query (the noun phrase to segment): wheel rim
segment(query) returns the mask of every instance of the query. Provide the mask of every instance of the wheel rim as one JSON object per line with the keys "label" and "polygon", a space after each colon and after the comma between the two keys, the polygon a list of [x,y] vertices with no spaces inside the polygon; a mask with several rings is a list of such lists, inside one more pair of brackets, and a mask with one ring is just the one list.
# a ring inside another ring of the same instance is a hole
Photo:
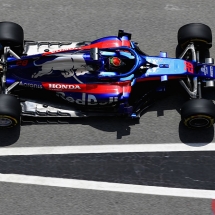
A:
{"label": "wheel rim", "polygon": [[12,124],[12,120],[8,118],[0,118],[0,126],[3,127],[7,127],[11,125]]}
{"label": "wheel rim", "polygon": [[210,119],[205,117],[196,117],[189,120],[189,125],[192,127],[199,128],[208,127],[211,123]]}

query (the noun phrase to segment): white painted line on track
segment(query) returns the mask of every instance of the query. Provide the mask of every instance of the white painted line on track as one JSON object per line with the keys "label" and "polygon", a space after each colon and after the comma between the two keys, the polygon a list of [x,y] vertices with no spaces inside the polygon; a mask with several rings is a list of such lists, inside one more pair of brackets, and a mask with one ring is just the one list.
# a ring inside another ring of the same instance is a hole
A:
{"label": "white painted line on track", "polygon": [[19,155],[35,155],[58,154],[71,154],[92,153],[117,153],[140,152],[168,152],[191,151],[215,151],[215,145],[214,143],[206,144],[194,144],[186,145],[182,143],[183,144],[177,144],[168,143],[164,144],[140,144],[118,145],[98,145],[76,146],[64,146],[42,147],[16,147],[0,148],[0,156]]}
{"label": "white painted line on track", "polygon": [[119,192],[130,193],[142,194],[159,195],[167,196],[184,197],[198,198],[215,199],[215,190],[205,190],[191,189],[175,188],[163,187],[151,186],[135,185],[115,183],[102,182],[88,181],[84,180],[68,179],[55,178],[47,177],[31,176],[12,174],[0,174],[0,182],[5,182],[25,184],[35,185],[50,186],[60,187],[65,188],[86,189],[90,190],[107,191]]}

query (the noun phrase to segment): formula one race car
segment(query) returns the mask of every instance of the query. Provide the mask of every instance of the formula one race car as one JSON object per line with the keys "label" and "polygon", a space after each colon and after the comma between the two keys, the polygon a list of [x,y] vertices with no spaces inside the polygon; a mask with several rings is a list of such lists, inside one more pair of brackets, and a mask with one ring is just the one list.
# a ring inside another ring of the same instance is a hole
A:
{"label": "formula one race car", "polygon": [[[41,117],[48,121],[53,117],[58,118],[60,123],[61,118],[72,117],[99,116],[125,116],[133,118],[139,118],[145,109],[151,105],[157,92],[165,91],[166,83],[176,81],[182,86],[189,97],[188,101],[181,107],[181,118],[184,125],[190,128],[205,128],[213,126],[215,117],[215,107],[212,101],[202,98],[202,88],[214,86],[215,72],[214,60],[210,56],[209,51],[212,41],[212,33],[209,27],[200,23],[187,24],[178,30],[178,45],[176,51],[176,58],[168,58],[166,52],[160,52],[159,56],[149,56],[139,49],[138,43],[131,41],[131,34],[119,29],[118,36],[109,36],[89,42],[85,41],[81,42],[25,41],[22,27],[16,23],[8,22],[0,22],[0,94],[0,127],[9,128],[20,124],[21,120],[26,117],[36,120]],[[135,91],[137,85],[141,87]]]}

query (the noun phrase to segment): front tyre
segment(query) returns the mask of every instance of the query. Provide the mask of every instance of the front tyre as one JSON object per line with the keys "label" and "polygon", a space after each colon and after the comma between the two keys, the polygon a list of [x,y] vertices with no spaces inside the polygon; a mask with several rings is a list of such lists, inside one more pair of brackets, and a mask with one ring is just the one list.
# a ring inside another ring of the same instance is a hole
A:
{"label": "front tyre", "polygon": [[188,43],[193,42],[198,44],[199,43],[203,45],[205,47],[210,48],[212,45],[212,32],[210,27],[204,24],[200,23],[191,23],[181,27],[178,31],[178,43],[182,48],[186,46]]}
{"label": "front tyre", "polygon": [[183,105],[181,109],[181,119],[183,123],[186,127],[195,129],[204,128],[208,128],[213,126],[215,117],[215,106],[212,101],[204,99],[193,99],[191,100],[190,100]]}
{"label": "front tyre", "polygon": [[[209,58],[210,54],[209,50],[212,46],[212,32],[210,27],[204,24],[200,23],[191,23],[181,27],[178,31],[178,44],[176,48],[176,58],[179,58],[181,54],[190,42],[194,43],[195,49],[198,53],[198,61],[203,63],[205,62],[205,58]],[[191,56],[192,56],[190,51],[188,51],[183,59],[190,60],[192,60]]]}
{"label": "front tyre", "polygon": [[0,128],[10,128],[15,126],[19,124],[20,123],[21,109],[20,103],[19,103],[18,99],[11,95],[0,94]]}

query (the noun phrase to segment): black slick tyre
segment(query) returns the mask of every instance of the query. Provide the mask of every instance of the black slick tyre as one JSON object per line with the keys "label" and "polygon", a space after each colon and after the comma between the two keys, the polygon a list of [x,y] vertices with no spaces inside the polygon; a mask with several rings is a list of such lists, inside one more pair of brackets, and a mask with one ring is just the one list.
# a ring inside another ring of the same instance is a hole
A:
{"label": "black slick tyre", "polygon": [[212,47],[212,32],[209,26],[206,25],[201,23],[191,23],[181,27],[178,31],[178,43],[182,48],[184,47],[190,42],[198,43],[206,45],[208,48]]}
{"label": "black slick tyre", "polygon": [[215,117],[215,106],[212,101],[204,99],[193,99],[188,101],[182,106],[181,111],[181,119],[183,123],[186,127],[195,129],[206,128],[213,126]]}
{"label": "black slick tyre", "polygon": [[0,129],[3,128],[10,128],[15,126],[19,124],[20,123],[21,109],[20,103],[18,100],[18,99],[11,95],[0,94]]}
{"label": "black slick tyre", "polygon": [[20,54],[23,52],[24,48],[24,32],[22,27],[18,24],[11,22],[0,22],[0,43],[3,47],[8,46],[15,52],[18,54]]}

